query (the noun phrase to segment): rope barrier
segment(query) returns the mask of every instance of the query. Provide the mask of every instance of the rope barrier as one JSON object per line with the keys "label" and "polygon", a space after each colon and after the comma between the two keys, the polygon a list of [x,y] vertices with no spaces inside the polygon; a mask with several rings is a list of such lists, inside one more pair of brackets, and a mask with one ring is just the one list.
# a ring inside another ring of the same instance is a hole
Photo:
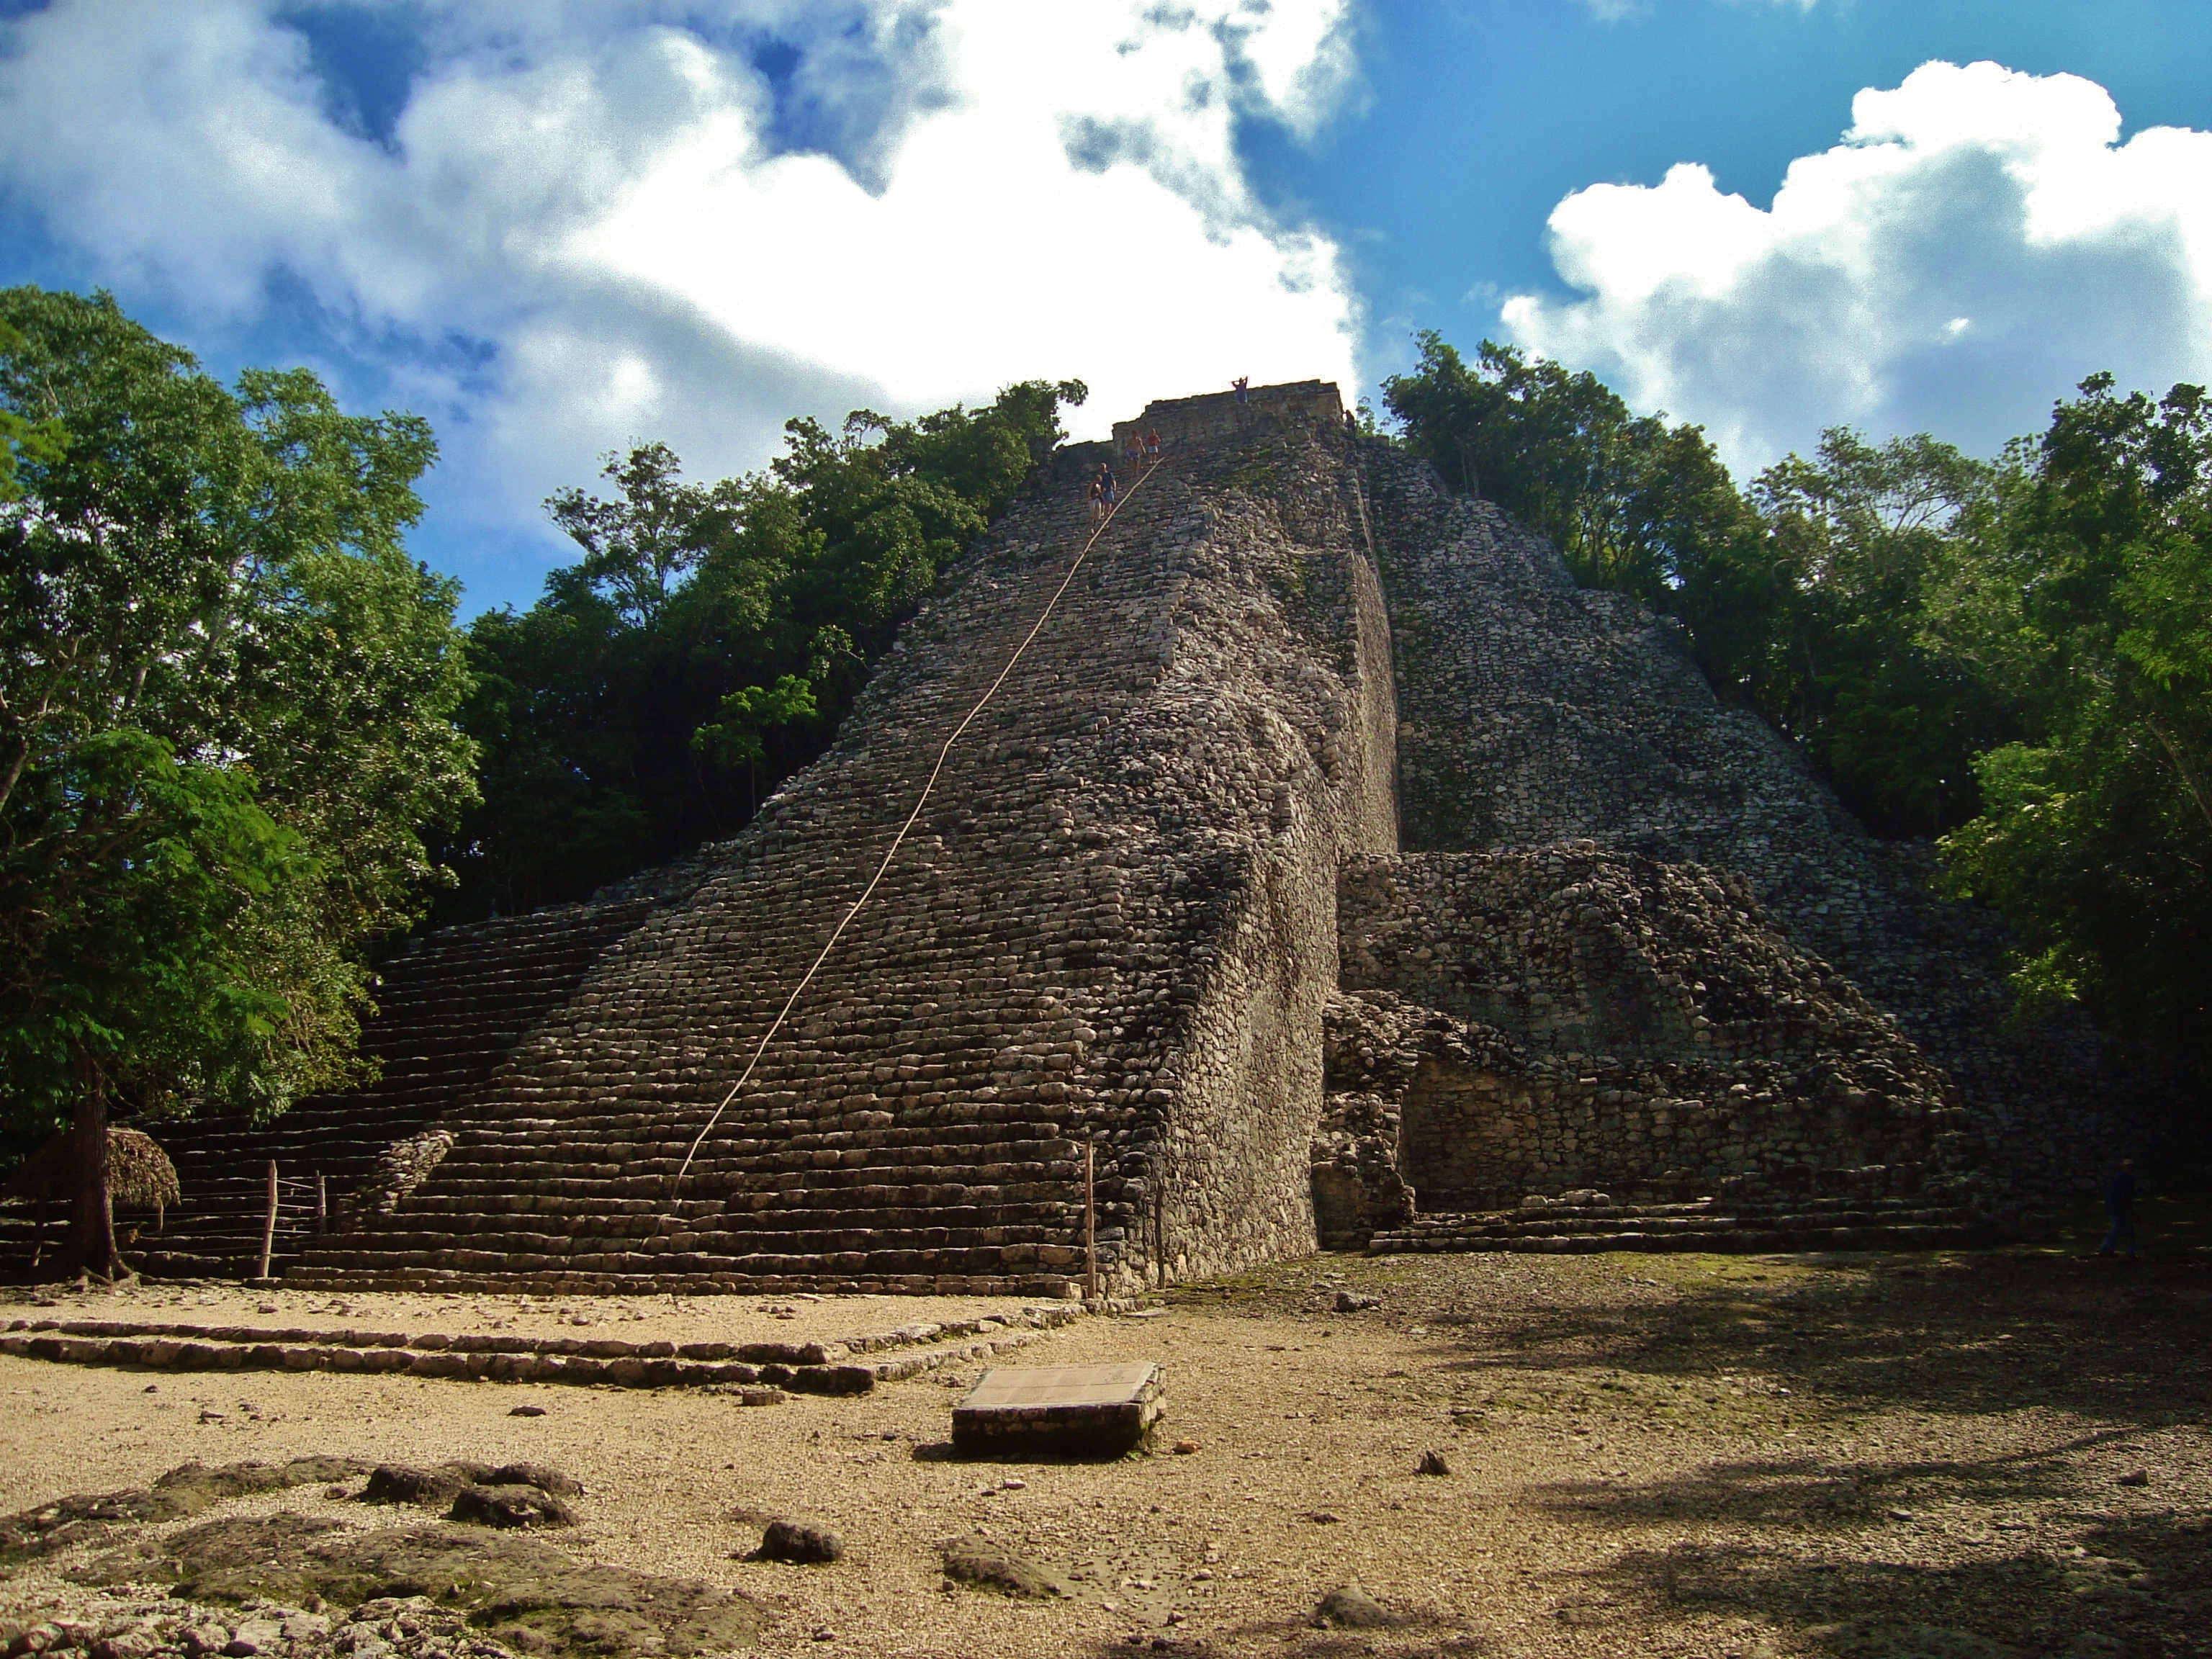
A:
{"label": "rope barrier", "polygon": [[749,1080],[766,1049],[854,917],[867,903],[928,801],[952,747],[994,698],[1045,625],[1096,544],[1113,522],[1120,507],[1134,495],[1160,464],[1156,459],[1146,467],[1122,497],[1109,507],[1077,555],[1034,623],[987,690],[945,740],[918,798],[864,890],[847,912],[758,1042],[747,1065],[692,1142],[669,1191],[673,1199],[701,1146]]}

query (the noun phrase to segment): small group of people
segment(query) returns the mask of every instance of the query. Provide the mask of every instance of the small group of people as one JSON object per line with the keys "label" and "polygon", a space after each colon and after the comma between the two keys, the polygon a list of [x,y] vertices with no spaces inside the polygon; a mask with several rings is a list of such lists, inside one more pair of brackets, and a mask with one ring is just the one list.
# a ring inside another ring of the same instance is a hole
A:
{"label": "small group of people", "polygon": [[[1086,489],[1091,520],[1094,524],[1102,522],[1118,503],[1119,482],[1109,461],[1102,461],[1096,475],[1091,480]],[[1122,450],[1133,470],[1157,463],[1161,454],[1161,440],[1156,429],[1151,429],[1139,435],[1133,432],[1126,441]]]}
{"label": "small group of people", "polygon": [[1125,457],[1133,467],[1158,461],[1161,450],[1161,441],[1156,430],[1149,430],[1141,435],[1132,430],[1123,447]]}
{"label": "small group of people", "polygon": [[1118,482],[1109,462],[1103,462],[1088,486],[1088,498],[1092,522],[1100,523],[1118,502]]}

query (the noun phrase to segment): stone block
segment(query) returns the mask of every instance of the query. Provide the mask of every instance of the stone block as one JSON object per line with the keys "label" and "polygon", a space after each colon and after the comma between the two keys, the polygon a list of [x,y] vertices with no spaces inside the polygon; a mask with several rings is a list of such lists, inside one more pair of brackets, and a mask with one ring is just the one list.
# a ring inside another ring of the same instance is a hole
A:
{"label": "stone block", "polygon": [[1046,1455],[1108,1458],[1121,1455],[1145,1444],[1164,1409],[1165,1371],[1156,1363],[1141,1361],[1103,1365],[988,1370],[953,1411],[953,1442],[963,1455],[1018,1459]]}

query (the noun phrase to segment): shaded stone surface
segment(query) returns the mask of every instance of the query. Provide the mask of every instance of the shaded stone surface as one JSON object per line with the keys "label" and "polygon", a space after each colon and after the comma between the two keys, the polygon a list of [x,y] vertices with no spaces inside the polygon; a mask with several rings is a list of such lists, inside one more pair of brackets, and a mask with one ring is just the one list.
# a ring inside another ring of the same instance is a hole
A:
{"label": "shaded stone surface", "polygon": [[790,1563],[813,1565],[832,1563],[843,1558],[844,1544],[836,1531],[820,1522],[780,1517],[766,1523],[759,1554],[764,1559]]}
{"label": "shaded stone surface", "polygon": [[248,1462],[211,1467],[191,1462],[165,1473],[149,1487],[68,1496],[0,1520],[0,1565],[36,1558],[94,1539],[119,1526],[185,1519],[228,1498],[352,1477],[368,1466],[357,1459],[318,1455],[276,1464]]}
{"label": "shaded stone surface", "polygon": [[946,1548],[942,1562],[946,1578],[978,1589],[1026,1599],[1052,1599],[1060,1594],[1059,1588],[1045,1572],[1024,1558],[979,1541],[958,1543]]}
{"label": "shaded stone surface", "polygon": [[167,1582],[180,1598],[219,1604],[264,1600],[298,1607],[315,1596],[333,1608],[351,1608],[384,1598],[427,1597],[435,1607],[462,1613],[470,1626],[515,1651],[611,1659],[729,1651],[752,1644],[765,1622],[760,1607],[744,1596],[699,1583],[583,1561],[536,1539],[447,1524],[364,1530],[317,1518],[283,1515],[214,1521],[100,1557],[77,1576],[92,1583]]}
{"label": "shaded stone surface", "polygon": [[1380,1628],[1394,1622],[1387,1611],[1358,1585],[1346,1585],[1333,1590],[1322,1598],[1315,1613],[1316,1625],[1345,1628]]}
{"label": "shaded stone surface", "polygon": [[525,1484],[502,1486],[467,1486],[455,1496],[448,1517],[453,1522],[511,1529],[565,1527],[575,1525],[576,1515],[561,1498]]}
{"label": "shaded stone surface", "polygon": [[1165,1372],[1152,1361],[1104,1365],[997,1369],[987,1372],[953,1411],[953,1444],[961,1455],[1019,1457],[1039,1455],[1110,1457],[1122,1455],[1145,1443],[1164,1409]]}

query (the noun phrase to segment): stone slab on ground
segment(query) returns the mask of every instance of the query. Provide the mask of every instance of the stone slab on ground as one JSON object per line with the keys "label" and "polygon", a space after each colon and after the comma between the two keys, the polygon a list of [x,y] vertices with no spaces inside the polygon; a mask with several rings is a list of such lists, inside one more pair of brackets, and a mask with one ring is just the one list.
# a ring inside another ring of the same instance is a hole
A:
{"label": "stone slab on ground", "polygon": [[1066,1455],[1119,1456],[1143,1444],[1163,1411],[1166,1374],[1156,1362],[1140,1361],[1099,1365],[995,1369],[987,1371],[953,1412],[954,1445],[967,1455]]}

